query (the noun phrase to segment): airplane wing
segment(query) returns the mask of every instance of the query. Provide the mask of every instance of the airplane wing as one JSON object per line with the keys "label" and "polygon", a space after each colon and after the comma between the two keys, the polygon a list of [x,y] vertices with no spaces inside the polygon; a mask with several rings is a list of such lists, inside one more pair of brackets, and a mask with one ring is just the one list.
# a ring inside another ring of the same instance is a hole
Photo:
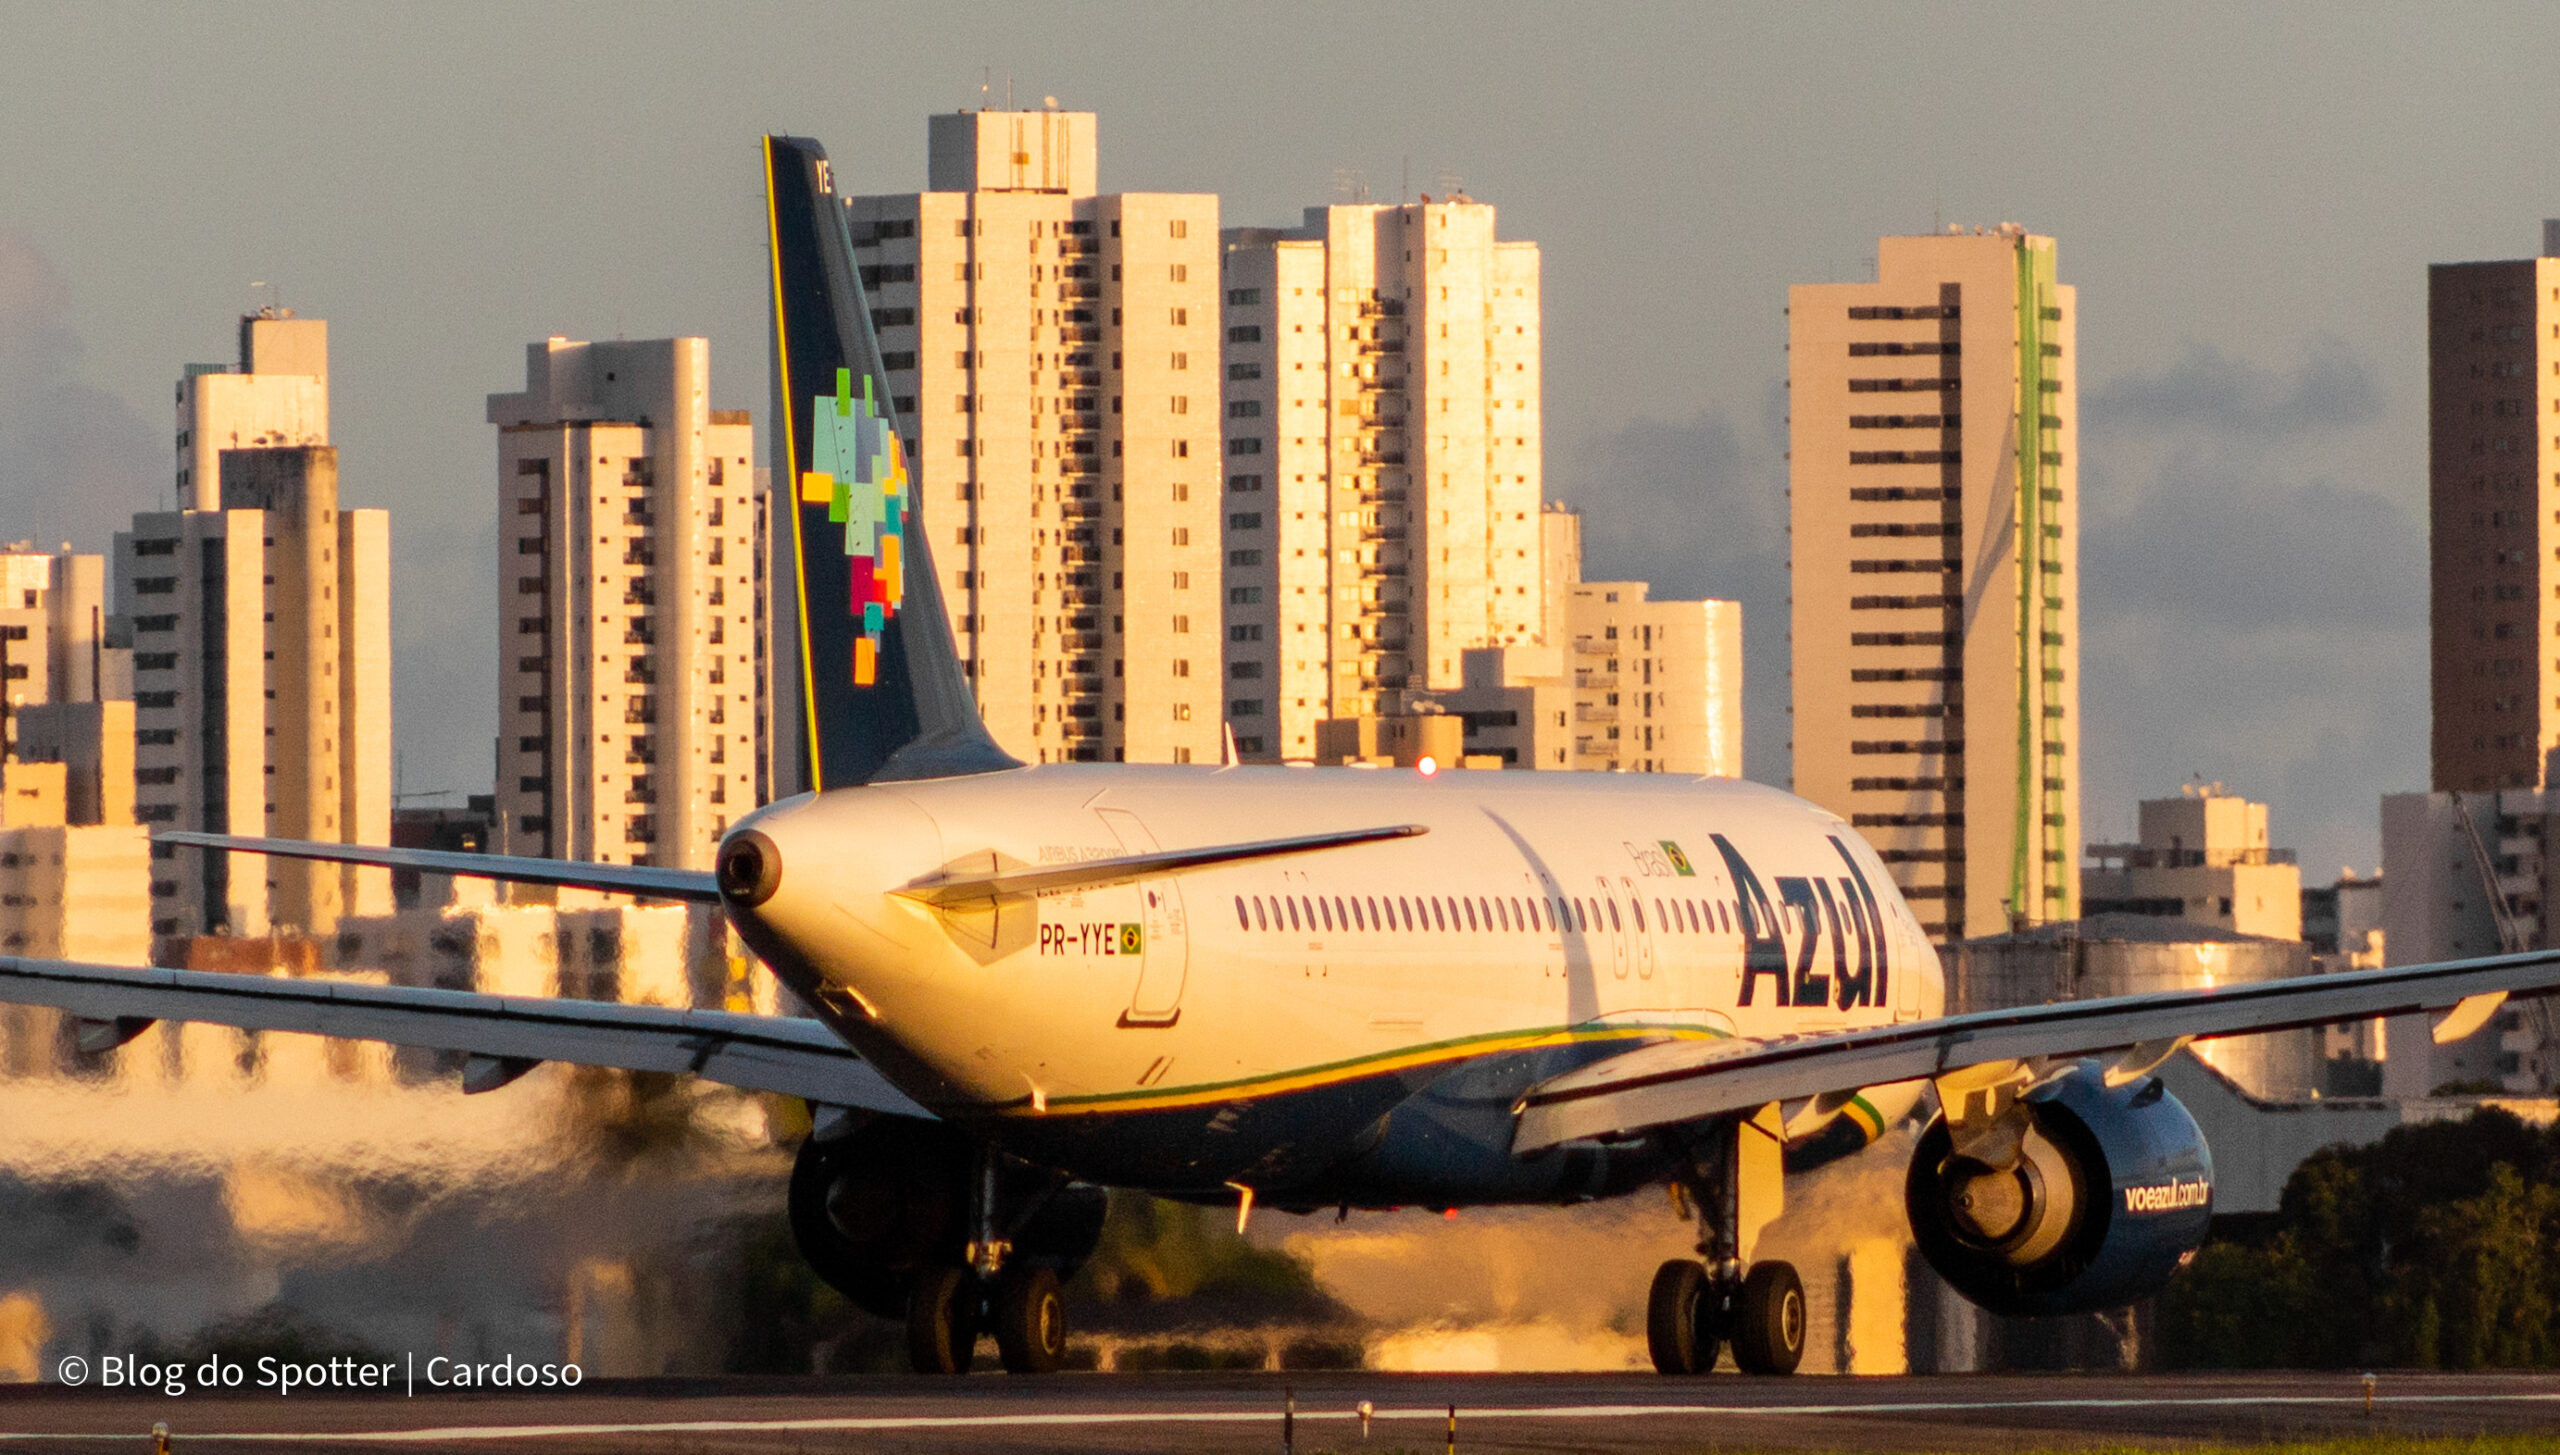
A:
{"label": "airplane wing", "polygon": [[1772,1039],[1657,1043],[1535,1085],[1516,1104],[1515,1152],[1533,1152],[1577,1138],[1639,1132],[1778,1102],[1944,1076],[1957,1071],[2121,1053],[2109,1074],[2126,1079],[2145,1073],[2186,1042],[2411,1013],[2446,1011],[2433,1030],[2437,1042],[2456,1040],[2479,1028],[2508,996],[2560,991],[2560,951],[2534,953],[1988,1011],[1848,1032]]}
{"label": "airplane wing", "polygon": [[467,852],[399,848],[164,830],[153,835],[154,842],[206,849],[229,850],[423,872],[590,889],[655,898],[714,903],[721,899],[711,872],[649,866],[608,864]]}
{"label": "airplane wing", "polygon": [[813,1020],[538,997],[500,997],[465,992],[211,972],[114,967],[0,956],[0,1002],[55,1007],[76,1017],[81,1048],[100,1052],[130,1040],[158,1020],[200,1021],[254,1030],[292,1031],[466,1053],[465,1090],[495,1090],[545,1061],[696,1075],[727,1085],[806,1098],[814,1102],[921,1118],[931,1114],[898,1091],[821,1023]]}
{"label": "airplane wing", "polygon": [[1426,826],[1409,824],[1260,841],[1138,854],[1063,864],[944,872],[894,890],[899,896],[939,905],[1065,889],[1084,889],[1234,862],[1305,853],[1417,836],[1429,832]]}

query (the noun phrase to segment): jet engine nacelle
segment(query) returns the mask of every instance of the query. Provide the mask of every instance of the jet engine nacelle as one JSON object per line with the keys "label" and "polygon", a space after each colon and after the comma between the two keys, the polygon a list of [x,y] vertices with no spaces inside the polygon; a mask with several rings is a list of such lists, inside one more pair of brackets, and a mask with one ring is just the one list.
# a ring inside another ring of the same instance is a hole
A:
{"label": "jet engine nacelle", "polygon": [[2013,1167],[1999,1170],[1957,1153],[1943,1115],[1931,1123],[1919,1142],[1906,1182],[1907,1209],[1916,1242],[1931,1266],[1967,1299],[1993,1313],[2015,1316],[2054,1315],[2119,1307],[2156,1293],[2202,1242],[2210,1219],[2212,1174],[2209,1150],[2193,1118],[2155,1076],[2110,1090],[2098,1062],[2090,1062],[2023,1097],[2019,1108],[2030,1121]]}

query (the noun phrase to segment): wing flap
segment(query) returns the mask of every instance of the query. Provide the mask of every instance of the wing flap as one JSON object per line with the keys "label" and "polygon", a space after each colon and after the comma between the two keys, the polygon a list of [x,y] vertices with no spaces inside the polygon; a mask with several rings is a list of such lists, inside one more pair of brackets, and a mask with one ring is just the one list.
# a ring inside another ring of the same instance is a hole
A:
{"label": "wing flap", "polygon": [[466,852],[387,847],[165,830],[153,835],[154,842],[197,848],[226,850],[504,881],[590,889],[646,897],[712,903],[721,900],[713,873],[651,866],[607,864]]}
{"label": "wing flap", "polygon": [[[84,1021],[120,1027],[155,1020],[201,1021],[253,1030],[291,1031],[460,1052],[499,1067],[557,1061],[641,1071],[694,1074],[727,1085],[905,1116],[930,1116],[815,1020],[532,997],[500,997],[457,991],[166,969],[138,969],[0,956],[0,1002],[54,1007]],[[492,1069],[475,1078],[478,1090],[504,1084]]]}
{"label": "wing flap", "polygon": [[1533,1087],[1519,1101],[1514,1151],[1533,1152],[1577,1138],[1636,1132],[1828,1092],[1927,1079],[1964,1067],[2076,1057],[2193,1038],[2199,1040],[2438,1010],[2494,994],[2547,994],[2560,987],[2560,952],[2537,953],[1990,1011],[1858,1031],[1747,1042],[1668,1042],[1642,1047]]}
{"label": "wing flap", "polygon": [[1426,825],[1406,824],[1323,834],[1123,856],[1064,864],[945,872],[894,890],[900,896],[939,906],[1070,889],[1084,889],[1249,860],[1316,852],[1427,834]]}

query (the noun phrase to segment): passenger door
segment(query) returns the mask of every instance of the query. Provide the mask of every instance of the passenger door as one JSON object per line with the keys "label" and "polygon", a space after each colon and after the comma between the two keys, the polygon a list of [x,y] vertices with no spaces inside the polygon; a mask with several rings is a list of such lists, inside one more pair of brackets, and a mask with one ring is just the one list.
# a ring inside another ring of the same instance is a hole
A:
{"label": "passenger door", "polygon": [[[1122,953],[1135,953],[1141,962],[1131,1001],[1120,1022],[1123,1026],[1164,1026],[1176,1022],[1187,975],[1187,924],[1178,879],[1169,877],[1141,880],[1136,887],[1142,902],[1142,922],[1122,930]],[[1151,834],[1132,812],[1114,808],[1096,809],[1126,854],[1155,853],[1159,847]],[[1139,930],[1138,944],[1131,947],[1129,929]]]}

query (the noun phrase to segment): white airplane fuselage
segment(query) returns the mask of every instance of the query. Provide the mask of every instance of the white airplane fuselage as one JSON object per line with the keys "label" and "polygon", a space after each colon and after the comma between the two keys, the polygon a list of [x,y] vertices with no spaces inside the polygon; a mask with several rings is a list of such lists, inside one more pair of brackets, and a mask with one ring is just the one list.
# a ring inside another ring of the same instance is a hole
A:
{"label": "white airplane fuselage", "polygon": [[[1828,1032],[1940,1015],[1945,992],[1937,958],[1876,853],[1839,817],[1780,791],[1740,781],[1600,774],[1060,765],[807,794],[758,810],[732,831],[763,834],[781,861],[771,897],[731,915],[778,974],[906,1092],[943,1116],[986,1126],[1008,1149],[1096,1181],[1206,1196],[1242,1184],[1283,1205],[1553,1201],[1608,1194],[1658,1175],[1633,1146],[1532,1162],[1508,1155],[1510,1103],[1533,1082],[1648,1041]],[[1112,885],[935,907],[895,892],[940,874],[1066,864],[1173,848],[1398,825],[1428,829],[1416,837],[1216,866]],[[1908,1108],[1861,1102],[1851,1111],[1880,1125]]]}

